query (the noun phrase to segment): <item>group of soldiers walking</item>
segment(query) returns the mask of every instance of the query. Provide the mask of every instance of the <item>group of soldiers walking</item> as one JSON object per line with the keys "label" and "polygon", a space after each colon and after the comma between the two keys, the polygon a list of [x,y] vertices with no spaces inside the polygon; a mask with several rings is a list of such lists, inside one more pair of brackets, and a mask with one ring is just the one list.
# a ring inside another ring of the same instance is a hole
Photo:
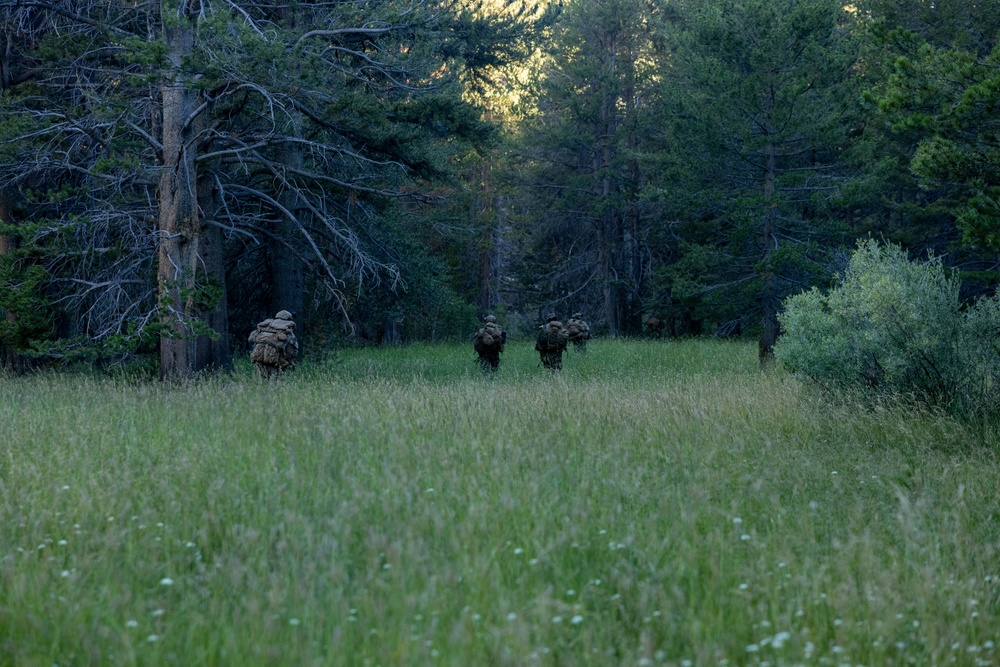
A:
{"label": "group of soldiers walking", "polygon": [[[262,378],[269,379],[279,376],[288,368],[294,368],[294,361],[299,349],[293,313],[282,309],[273,317],[260,322],[250,335],[248,341],[251,347],[250,358]],[[586,344],[590,337],[590,328],[578,311],[563,325],[553,312],[548,314],[546,323],[540,326],[536,335],[535,350],[539,353],[542,366],[556,374],[562,369],[562,355],[570,343],[581,353],[586,351]],[[473,338],[473,346],[484,373],[494,373],[499,369],[500,355],[504,350],[508,334],[498,324],[495,316],[491,314],[484,318],[484,326],[477,331]]]}
{"label": "group of soldiers walking", "polygon": [[[570,343],[581,353],[586,351],[586,344],[590,337],[590,327],[582,318],[582,313],[574,313],[565,326],[559,321],[554,313],[549,313],[546,323],[540,326],[536,336],[535,349],[539,354],[542,366],[556,374],[562,369],[562,355]],[[500,354],[504,349],[506,341],[506,334],[496,322],[495,316],[489,314],[485,319],[485,325],[473,336],[473,345],[484,373],[491,373],[498,370]]]}

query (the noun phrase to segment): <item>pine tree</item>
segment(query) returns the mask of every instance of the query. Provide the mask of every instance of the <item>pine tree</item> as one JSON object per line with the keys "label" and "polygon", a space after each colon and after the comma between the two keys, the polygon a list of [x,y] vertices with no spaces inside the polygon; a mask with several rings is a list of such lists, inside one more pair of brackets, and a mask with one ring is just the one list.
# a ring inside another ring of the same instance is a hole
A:
{"label": "pine tree", "polygon": [[660,245],[676,244],[680,259],[662,270],[660,279],[672,292],[672,297],[708,311],[722,331],[758,328],[762,363],[769,359],[778,333],[778,311],[783,297],[813,282],[830,268],[828,249],[844,242],[846,232],[830,208],[840,197],[849,172],[842,155],[859,95],[852,69],[857,57],[851,16],[837,0],[712,0],[682,7],[671,30],[672,69],[664,76],[663,137],[661,195],[665,201],[670,228],[659,232]]}

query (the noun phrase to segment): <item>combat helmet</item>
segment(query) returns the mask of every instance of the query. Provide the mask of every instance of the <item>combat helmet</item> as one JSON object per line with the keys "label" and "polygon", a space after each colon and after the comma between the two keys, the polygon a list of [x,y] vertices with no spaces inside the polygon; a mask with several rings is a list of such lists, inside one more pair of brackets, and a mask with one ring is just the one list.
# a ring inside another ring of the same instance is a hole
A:
{"label": "combat helmet", "polygon": [[293,316],[291,312],[286,310],[281,310],[275,315],[275,319],[292,320]]}
{"label": "combat helmet", "polygon": [[487,323],[494,323],[496,322],[496,318],[495,316],[491,314],[492,315],[487,315],[483,320]]}
{"label": "combat helmet", "polygon": [[556,314],[553,312],[549,312],[547,316],[547,321],[549,322],[553,321],[557,319]]}

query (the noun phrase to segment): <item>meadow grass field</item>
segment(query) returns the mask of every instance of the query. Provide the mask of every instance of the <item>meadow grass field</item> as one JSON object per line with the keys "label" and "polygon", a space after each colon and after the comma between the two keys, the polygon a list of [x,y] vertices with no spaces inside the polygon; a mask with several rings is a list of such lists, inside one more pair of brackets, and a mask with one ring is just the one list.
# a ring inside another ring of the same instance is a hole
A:
{"label": "meadow grass field", "polygon": [[511,343],[496,378],[483,378],[468,346],[441,345],[340,351],[323,363],[305,363],[277,384],[260,383],[244,361],[233,375],[174,385],[69,374],[0,379],[0,665],[464,665],[991,665],[1000,659],[1000,439],[994,432],[915,410],[874,408],[833,401],[776,369],[762,373],[751,345],[713,341],[597,341],[584,356],[570,351],[559,377],[542,371],[528,343]]}

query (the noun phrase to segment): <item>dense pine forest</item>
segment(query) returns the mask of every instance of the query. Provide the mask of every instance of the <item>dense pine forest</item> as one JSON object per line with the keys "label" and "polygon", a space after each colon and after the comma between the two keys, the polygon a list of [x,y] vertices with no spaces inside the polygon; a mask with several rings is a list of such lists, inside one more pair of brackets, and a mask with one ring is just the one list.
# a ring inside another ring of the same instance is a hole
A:
{"label": "dense pine forest", "polygon": [[962,301],[995,292],[1000,244],[1000,2],[994,0],[577,0],[546,2],[371,0],[362,2],[207,0],[0,0],[0,364],[14,370],[80,363],[106,368],[137,365],[168,379],[231,366],[255,323],[283,308],[296,313],[306,355],[344,344],[468,339],[483,315],[495,312],[514,335],[531,333],[547,312],[583,312],[597,336],[647,335],[653,317],[665,336],[739,336],[758,339],[763,356],[776,344],[785,300],[812,287],[830,288],[861,238],[897,243],[913,258],[933,257],[957,273]]}

